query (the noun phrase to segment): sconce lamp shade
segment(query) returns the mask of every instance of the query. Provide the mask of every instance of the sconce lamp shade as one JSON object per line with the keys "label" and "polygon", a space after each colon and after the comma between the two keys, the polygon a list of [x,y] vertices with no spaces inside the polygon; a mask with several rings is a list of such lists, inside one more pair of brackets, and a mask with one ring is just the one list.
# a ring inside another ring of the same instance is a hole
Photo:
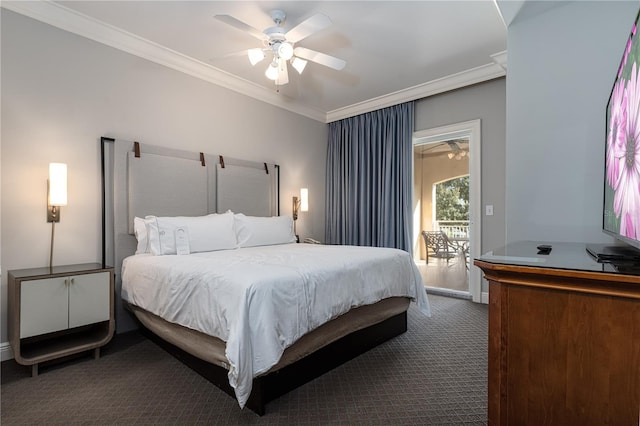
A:
{"label": "sconce lamp shade", "polygon": [[300,193],[300,210],[304,212],[307,212],[309,208],[308,201],[308,188],[301,188]]}
{"label": "sconce lamp shade", "polygon": [[49,163],[49,205],[54,206],[67,206],[67,165],[62,163]]}
{"label": "sconce lamp shade", "polygon": [[52,268],[54,241],[54,235],[55,223],[60,221],[60,211],[59,206],[67,206],[67,165],[63,163],[50,163],[49,166],[48,192],[47,221],[52,224],[51,233],[51,242],[49,266]]}

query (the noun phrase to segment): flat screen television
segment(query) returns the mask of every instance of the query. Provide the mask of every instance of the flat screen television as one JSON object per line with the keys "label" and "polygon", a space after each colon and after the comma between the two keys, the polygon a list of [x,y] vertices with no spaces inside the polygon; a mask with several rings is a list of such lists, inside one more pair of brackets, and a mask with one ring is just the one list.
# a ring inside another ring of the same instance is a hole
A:
{"label": "flat screen television", "polygon": [[[640,248],[640,42],[637,30],[640,17],[639,11],[627,40],[606,109],[606,134],[604,190],[603,227],[604,232],[633,247]],[[636,259],[638,252],[630,247],[625,250],[624,246],[610,246],[600,251],[600,256],[608,254],[614,257],[618,251],[623,254],[628,253]]]}

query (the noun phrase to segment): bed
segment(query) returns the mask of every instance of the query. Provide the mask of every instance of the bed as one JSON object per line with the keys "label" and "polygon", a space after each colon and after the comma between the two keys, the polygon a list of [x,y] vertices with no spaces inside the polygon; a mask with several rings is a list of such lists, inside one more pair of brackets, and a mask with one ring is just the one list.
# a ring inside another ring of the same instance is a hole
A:
{"label": "bed", "polygon": [[[103,138],[103,193],[105,198],[103,263],[112,262],[120,272],[116,285],[121,305],[116,318],[119,332],[141,325],[156,342],[225,391],[237,398],[239,404],[263,415],[267,402],[390,338],[407,331],[406,313],[410,300],[414,300],[422,312],[429,315],[429,306],[420,275],[407,252],[395,249],[297,244],[293,235],[291,217],[279,215],[279,166],[236,160],[208,154],[184,152]],[[148,232],[146,241],[138,235],[139,228]],[[141,157],[153,160],[141,165]]]}

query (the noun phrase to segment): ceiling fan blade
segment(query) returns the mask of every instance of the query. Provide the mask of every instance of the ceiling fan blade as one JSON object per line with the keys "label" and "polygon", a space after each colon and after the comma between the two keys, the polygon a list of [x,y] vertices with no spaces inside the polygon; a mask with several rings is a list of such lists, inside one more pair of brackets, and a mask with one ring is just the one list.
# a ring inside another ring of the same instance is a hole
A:
{"label": "ceiling fan blade", "polygon": [[247,50],[245,49],[246,50],[237,51],[224,54],[211,58],[213,60],[218,60],[227,59],[229,58],[247,56]]}
{"label": "ceiling fan blade", "polygon": [[287,61],[281,58],[279,58],[278,63],[278,77],[276,81],[277,86],[278,85],[284,85],[288,83],[289,82],[288,73],[288,68]]}
{"label": "ceiling fan blade", "polygon": [[318,13],[305,20],[290,30],[285,35],[286,39],[291,43],[295,43],[311,35],[316,32],[328,27],[331,26],[332,22],[329,17],[321,13]]}
{"label": "ceiling fan blade", "polygon": [[301,58],[332,68],[336,70],[341,70],[345,67],[346,63],[344,60],[319,52],[305,48],[301,47],[296,47],[294,50],[294,55]]}
{"label": "ceiling fan blade", "polygon": [[235,28],[245,32],[251,35],[260,40],[264,40],[268,38],[264,33],[237,19],[229,15],[214,15],[214,18],[231,26]]}

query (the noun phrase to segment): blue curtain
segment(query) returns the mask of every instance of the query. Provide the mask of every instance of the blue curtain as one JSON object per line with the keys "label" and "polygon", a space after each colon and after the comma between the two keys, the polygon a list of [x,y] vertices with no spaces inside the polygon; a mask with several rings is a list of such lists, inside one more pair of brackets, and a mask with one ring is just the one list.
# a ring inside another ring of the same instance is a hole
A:
{"label": "blue curtain", "polygon": [[412,143],[414,104],[410,102],[330,123],[327,159],[326,202],[326,221],[325,241],[329,244],[340,244],[399,248],[411,252],[412,217],[411,210],[412,170]]}

